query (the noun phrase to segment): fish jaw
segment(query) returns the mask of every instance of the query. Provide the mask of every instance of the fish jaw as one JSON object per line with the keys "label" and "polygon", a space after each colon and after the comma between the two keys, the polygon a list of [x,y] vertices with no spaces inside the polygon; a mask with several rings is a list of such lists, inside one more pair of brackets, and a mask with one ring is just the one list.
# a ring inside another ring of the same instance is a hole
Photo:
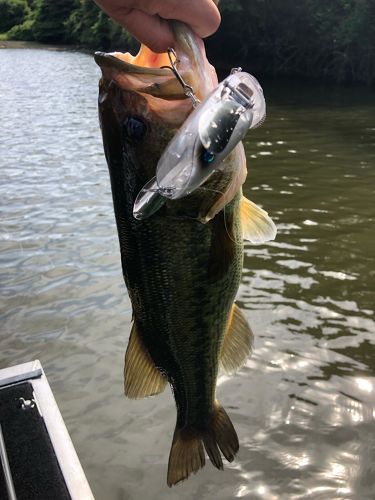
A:
{"label": "fish jaw", "polygon": [[104,80],[113,80],[122,90],[130,90],[148,94],[170,100],[173,99],[181,99],[185,98],[181,85],[178,85],[174,80],[172,72],[164,66],[169,65],[169,59],[167,54],[156,54],[142,44],[137,55],[133,56],[129,53],[114,52],[110,53],[96,52],[94,56],[96,62],[100,67],[102,71]]}
{"label": "fish jaw", "polygon": [[[137,65],[138,59],[127,53],[110,53],[96,52],[95,60],[102,70],[102,86],[115,86],[121,91],[133,93],[135,98],[146,102],[150,110],[169,126],[179,127],[192,111],[192,103],[184,94],[181,86],[170,69]],[[160,64],[165,62],[160,54],[153,54],[146,46],[142,46],[138,55],[141,62],[148,64]],[[155,55],[160,56],[154,59]]]}
{"label": "fish jaw", "polygon": [[203,41],[190,29],[183,23],[174,20],[172,27],[176,41],[176,46],[177,62],[176,66],[179,72],[185,76],[185,81],[192,87],[195,92],[196,97],[200,100],[204,99],[218,84],[218,80],[215,68],[209,62],[207,58]]}

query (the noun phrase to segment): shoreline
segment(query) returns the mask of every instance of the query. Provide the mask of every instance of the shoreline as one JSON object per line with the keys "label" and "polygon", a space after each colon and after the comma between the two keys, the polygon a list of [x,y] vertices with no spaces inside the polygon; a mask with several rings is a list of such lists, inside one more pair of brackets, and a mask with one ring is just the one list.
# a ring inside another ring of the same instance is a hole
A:
{"label": "shoreline", "polygon": [[[351,88],[366,89],[373,93],[375,89],[374,85],[361,82],[335,82],[328,79],[318,79],[307,76],[297,75],[278,75],[263,73],[255,68],[251,68],[250,72],[263,81],[273,81],[277,79],[282,86],[286,82],[291,82],[295,85],[303,84],[308,86],[317,84],[325,89]],[[41,50],[78,52],[92,56],[97,49],[81,45],[65,44],[53,44],[30,41],[10,40],[4,40],[0,39],[0,49],[37,49]],[[212,61],[220,77],[225,77],[233,66],[227,62],[223,61]],[[245,69],[248,64],[239,62]]]}
{"label": "shoreline", "polygon": [[0,49],[38,49],[58,51],[71,51],[90,52],[90,50],[84,47],[77,45],[68,45],[52,44],[48,44],[31,41],[7,40],[0,40]]}

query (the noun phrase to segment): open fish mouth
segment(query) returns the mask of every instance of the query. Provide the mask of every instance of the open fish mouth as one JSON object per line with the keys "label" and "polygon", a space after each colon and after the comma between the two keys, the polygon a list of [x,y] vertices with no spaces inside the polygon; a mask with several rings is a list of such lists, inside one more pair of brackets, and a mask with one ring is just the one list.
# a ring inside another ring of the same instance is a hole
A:
{"label": "open fish mouth", "polygon": [[[133,56],[129,53],[114,52],[110,53],[100,52],[95,53],[94,58],[96,62],[102,70],[103,77],[108,80],[112,80],[121,88],[125,90],[131,90],[168,100],[179,100],[186,99],[183,89],[171,70],[169,57],[167,53],[157,54],[146,47],[142,45],[137,55]],[[183,74],[184,80],[190,85],[194,85],[194,76],[192,71],[185,71]]]}
{"label": "open fish mouth", "polygon": [[[95,60],[100,67],[107,68],[105,67],[116,69],[125,73],[142,74],[165,77],[170,76],[169,70],[165,68],[150,66],[141,66],[137,64],[129,61],[132,59],[135,60],[136,58],[127,53],[114,52],[108,53],[97,51],[94,56]],[[164,57],[160,58],[157,62],[164,62]],[[168,60],[164,63],[168,64]],[[142,47],[140,51],[144,50]],[[163,56],[167,54],[162,54]]]}

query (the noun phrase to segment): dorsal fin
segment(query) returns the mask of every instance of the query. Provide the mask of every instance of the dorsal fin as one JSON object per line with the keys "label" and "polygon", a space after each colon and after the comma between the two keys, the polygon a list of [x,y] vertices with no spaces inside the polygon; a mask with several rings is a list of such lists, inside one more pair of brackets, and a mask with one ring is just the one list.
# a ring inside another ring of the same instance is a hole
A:
{"label": "dorsal fin", "polygon": [[277,231],[275,224],[269,216],[267,212],[243,196],[240,203],[240,214],[243,236],[244,239],[249,241],[254,244],[261,244],[275,239]]}
{"label": "dorsal fin", "polygon": [[228,320],[226,333],[225,334],[221,350],[220,359],[220,363],[223,369],[228,373],[233,373],[243,366],[252,351],[253,339],[253,334],[244,315],[237,305],[233,304]]}
{"label": "dorsal fin", "polygon": [[164,389],[167,383],[166,379],[157,368],[152,360],[150,355],[145,348],[139,334],[136,323],[134,321],[125,357],[124,382],[125,395],[132,399],[139,399],[161,393]]}

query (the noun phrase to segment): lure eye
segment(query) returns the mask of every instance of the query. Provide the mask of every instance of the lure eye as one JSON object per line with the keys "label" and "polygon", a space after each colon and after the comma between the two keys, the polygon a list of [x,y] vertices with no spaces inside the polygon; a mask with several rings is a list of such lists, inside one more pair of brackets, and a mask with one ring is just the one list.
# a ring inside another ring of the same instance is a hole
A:
{"label": "lure eye", "polygon": [[213,162],[215,158],[215,155],[209,151],[207,150],[203,150],[201,157],[202,162],[206,164],[209,164]]}
{"label": "lure eye", "polygon": [[137,141],[141,140],[144,136],[146,132],[146,125],[140,119],[133,117],[129,117],[124,120],[123,125],[123,131],[126,137],[130,139],[133,139]]}

